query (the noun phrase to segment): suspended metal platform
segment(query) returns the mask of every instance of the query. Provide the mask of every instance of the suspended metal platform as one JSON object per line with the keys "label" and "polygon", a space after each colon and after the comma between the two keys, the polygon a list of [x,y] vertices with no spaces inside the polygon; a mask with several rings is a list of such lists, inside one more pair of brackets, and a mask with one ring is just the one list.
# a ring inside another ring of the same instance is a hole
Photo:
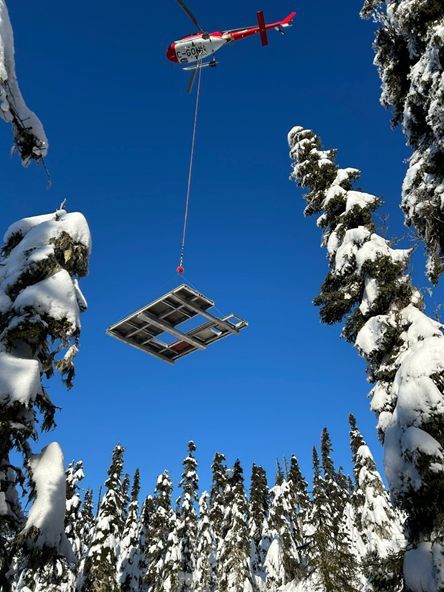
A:
{"label": "suspended metal platform", "polygon": [[225,317],[220,318],[209,312],[215,305],[213,301],[184,284],[108,328],[107,334],[134,347],[169,363],[173,363],[177,360],[199,349],[204,350],[209,345],[229,335],[238,333],[248,326],[247,322],[232,314]]}

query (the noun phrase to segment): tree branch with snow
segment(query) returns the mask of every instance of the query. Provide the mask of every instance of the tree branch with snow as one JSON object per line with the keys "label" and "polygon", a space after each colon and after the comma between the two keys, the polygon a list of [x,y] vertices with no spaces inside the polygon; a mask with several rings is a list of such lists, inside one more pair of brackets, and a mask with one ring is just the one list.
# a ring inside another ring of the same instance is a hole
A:
{"label": "tree branch with snow", "polygon": [[427,273],[432,283],[437,283],[440,275],[444,270],[444,119],[443,115],[444,101],[444,4],[439,0],[366,0],[361,13],[362,18],[373,18],[379,25],[374,44],[376,65],[382,82],[381,104],[393,110],[393,125],[401,125],[408,143],[414,150],[409,162],[409,166],[403,185],[402,207],[404,211],[406,224],[415,228],[419,237],[423,240],[428,254]]}
{"label": "tree branch with snow", "polygon": [[15,147],[18,151],[25,167],[32,160],[38,161],[46,156],[48,147],[47,139],[42,124],[38,118],[27,106],[20,91],[15,70],[14,45],[13,32],[5,0],[0,0],[0,116],[3,120],[12,125]]}

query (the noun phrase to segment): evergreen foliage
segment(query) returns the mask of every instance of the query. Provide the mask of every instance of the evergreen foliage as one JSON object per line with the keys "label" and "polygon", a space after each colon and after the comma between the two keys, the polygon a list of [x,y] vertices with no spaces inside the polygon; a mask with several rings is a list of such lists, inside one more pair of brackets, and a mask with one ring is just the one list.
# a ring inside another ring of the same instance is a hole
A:
{"label": "evergreen foliage", "polygon": [[140,531],[142,524],[139,520],[139,505],[138,498],[140,491],[140,474],[139,469],[136,469],[133,480],[131,495],[131,499],[127,514],[119,548],[118,573],[118,579],[122,592],[138,592],[141,588],[144,573],[142,572],[144,548],[140,540]]}
{"label": "evergreen foliage", "polygon": [[176,516],[171,506],[172,483],[167,471],[158,476],[153,502],[153,509],[149,521],[146,550],[147,570],[145,582],[150,592],[162,592],[166,590],[176,592],[178,587],[179,559],[177,545]]}
{"label": "evergreen foliage", "polygon": [[82,592],[116,592],[120,589],[117,584],[117,567],[119,543],[123,527],[124,498],[122,492],[121,476],[123,467],[124,448],[118,444],[113,451],[111,464],[108,470],[108,478],[105,483],[106,491],[100,505],[91,544],[85,564],[82,587]]}
{"label": "evergreen foliage", "polygon": [[197,531],[197,521],[195,505],[198,501],[198,487],[197,464],[196,460],[193,455],[196,450],[195,442],[191,441],[188,444],[188,454],[183,463],[183,469],[182,478],[178,486],[182,488],[182,494],[178,501],[178,533],[180,548],[181,567],[180,565],[181,579],[180,592],[188,592],[192,587],[192,576],[195,566],[195,554]]}
{"label": "evergreen foliage", "polygon": [[[90,247],[90,236],[86,221],[80,213],[69,214],[61,210],[52,214],[23,219],[10,226],[5,234],[0,263],[0,518],[0,536],[11,538],[23,525],[23,516],[16,488],[24,479],[22,468],[13,466],[9,459],[14,450],[24,457],[24,466],[28,466],[32,454],[29,439],[37,439],[36,417],[40,415],[42,430],[49,430],[55,426],[54,419],[56,408],[42,384],[42,376],[50,377],[56,370],[61,373],[68,387],[72,385],[74,373],[74,358],[77,352],[80,329],[79,316],[86,306],[76,278],[86,274]],[[0,552],[0,571],[4,574],[8,567],[6,558]]]}
{"label": "evergreen foliage", "polygon": [[442,82],[444,74],[444,4],[439,0],[366,0],[361,12],[362,18],[373,18],[380,26],[374,43],[375,60],[382,82],[381,104],[393,108],[393,125],[401,125],[408,143],[414,150],[404,182],[402,206],[407,224],[415,227],[419,236],[424,242],[429,256],[427,269],[430,280],[435,284],[444,269],[444,124],[442,114],[444,102],[444,88]]}
{"label": "evergreen foliage", "polygon": [[[318,224],[323,230],[323,245],[327,248],[330,270],[315,302],[320,308],[321,319],[328,324],[345,320],[343,335],[354,344],[367,363],[369,381],[374,382],[371,407],[377,413],[379,434],[384,446],[386,472],[391,490],[398,504],[407,515],[406,529],[409,546],[403,571],[408,575],[418,563],[429,566],[429,579],[435,580],[437,587],[444,585],[444,575],[441,569],[444,544],[444,515],[441,501],[444,497],[444,454],[443,445],[444,407],[442,403],[442,387],[444,383],[444,345],[442,325],[423,314],[421,295],[412,285],[406,269],[410,254],[409,250],[396,249],[375,232],[373,213],[380,201],[375,196],[353,189],[353,181],[359,178],[360,172],[354,168],[340,169],[335,162],[335,150],[321,150],[320,139],[311,131],[296,126],[288,136],[294,162],[292,178],[302,187],[307,188],[305,214],[319,213]],[[412,589],[420,589],[413,581]]]}
{"label": "evergreen foliage", "polygon": [[215,552],[215,543],[214,534],[209,513],[209,494],[205,491],[201,496],[199,502],[199,517],[195,556],[195,570],[193,576],[193,592],[214,592],[217,588],[217,583],[215,577],[215,565],[216,561]]}
{"label": "evergreen foliage", "polygon": [[317,449],[313,450],[314,481],[313,486],[313,503],[311,520],[312,530],[309,540],[309,569],[317,574],[322,589],[326,592],[335,592],[339,590],[346,592],[354,592],[358,590],[358,567],[352,546],[351,532],[346,530],[345,526],[347,522],[345,512],[347,502],[346,493],[341,486],[331,455],[332,449],[329,433],[325,428],[322,433],[321,444],[321,454],[322,464],[320,465]]}
{"label": "evergreen foliage", "polygon": [[228,480],[225,498],[225,506],[222,524],[222,534],[223,538],[218,563],[218,592],[249,592],[253,590],[250,562],[250,543],[248,529],[248,506],[244,486],[243,471],[238,459],[234,465]]}
{"label": "evergreen foliage", "polygon": [[264,578],[264,564],[271,540],[268,530],[268,521],[270,494],[267,482],[266,471],[261,467],[253,464],[252,468],[250,489],[249,534],[251,542],[251,562],[252,572],[255,577]]}
{"label": "evergreen foliage", "polygon": [[[190,441],[179,486],[181,490],[176,513],[171,507],[173,485],[167,472],[162,473],[157,480],[154,495],[146,497],[139,514],[140,477],[138,469],[134,474],[128,510],[125,514],[125,488],[123,484],[123,447],[115,446],[104,491],[95,517],[92,491],[88,490],[80,504],[79,482],[83,476],[82,462],[71,463],[66,472],[60,470],[59,477],[66,485],[66,534],[75,552],[72,564],[62,555],[54,556],[52,550],[42,547],[39,554],[17,554],[12,540],[7,543],[8,552],[14,557],[11,574],[14,592],[44,591],[73,592],[108,591],[113,592],[176,592],[187,589],[191,592],[324,592],[336,591],[380,592],[401,590],[402,538],[402,519],[391,503],[367,446],[351,418],[356,486],[333,463],[331,442],[327,430],[323,431],[321,445],[322,467],[314,451],[314,491],[311,497],[295,456],[292,456],[281,484],[269,489],[264,468],[253,464],[249,499],[245,493],[242,468],[238,461],[227,471],[223,455],[217,454],[213,466],[213,495],[216,521],[221,516],[220,534],[217,540],[210,506],[211,495],[204,491],[200,498],[198,515],[194,506],[198,490],[197,464],[194,457],[195,445]],[[39,454],[34,465],[37,473],[41,459]]]}
{"label": "evergreen foliage", "polygon": [[268,521],[271,541],[265,562],[267,590],[275,590],[281,586],[289,583],[294,580],[301,580],[305,574],[304,566],[298,551],[299,533],[299,526],[297,522],[296,508],[288,480],[283,480],[280,484],[276,484],[271,490],[271,500]]}
{"label": "evergreen foliage", "polygon": [[223,543],[223,525],[224,513],[226,505],[226,496],[228,484],[227,469],[225,463],[225,456],[216,451],[211,468],[212,472],[212,486],[210,494],[210,521],[212,525],[215,539],[216,559],[214,566],[215,573],[213,574],[214,580],[218,581],[218,576],[217,572],[221,550]]}

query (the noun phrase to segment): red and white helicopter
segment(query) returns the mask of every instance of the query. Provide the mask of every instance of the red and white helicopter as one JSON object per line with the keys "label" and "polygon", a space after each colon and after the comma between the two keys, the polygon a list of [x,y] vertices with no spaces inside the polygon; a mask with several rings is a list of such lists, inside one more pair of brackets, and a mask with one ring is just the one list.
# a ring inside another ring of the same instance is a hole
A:
{"label": "red and white helicopter", "polygon": [[[171,61],[185,66],[184,70],[193,71],[193,73],[188,90],[191,90],[197,69],[207,67],[213,67],[217,65],[214,54],[225,45],[254,35],[259,34],[263,46],[269,45],[267,31],[273,29],[283,33],[285,28],[291,26],[297,12],[292,12],[284,19],[274,23],[266,24],[263,11],[257,11],[258,25],[249,27],[209,33],[204,31],[195,17],[182,0],[177,0],[178,3],[194,24],[199,32],[184,37],[170,44],[166,52],[167,58]],[[207,57],[211,61],[204,62]],[[190,66],[187,64],[195,64]]]}

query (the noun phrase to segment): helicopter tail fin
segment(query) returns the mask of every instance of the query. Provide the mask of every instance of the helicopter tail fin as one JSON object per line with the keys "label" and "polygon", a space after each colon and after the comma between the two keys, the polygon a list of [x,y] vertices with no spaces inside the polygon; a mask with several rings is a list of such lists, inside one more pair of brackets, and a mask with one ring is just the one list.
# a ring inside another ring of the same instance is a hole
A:
{"label": "helicopter tail fin", "polygon": [[295,16],[296,16],[296,12],[292,12],[284,19],[280,22],[280,24],[282,27],[286,27],[291,26]]}

